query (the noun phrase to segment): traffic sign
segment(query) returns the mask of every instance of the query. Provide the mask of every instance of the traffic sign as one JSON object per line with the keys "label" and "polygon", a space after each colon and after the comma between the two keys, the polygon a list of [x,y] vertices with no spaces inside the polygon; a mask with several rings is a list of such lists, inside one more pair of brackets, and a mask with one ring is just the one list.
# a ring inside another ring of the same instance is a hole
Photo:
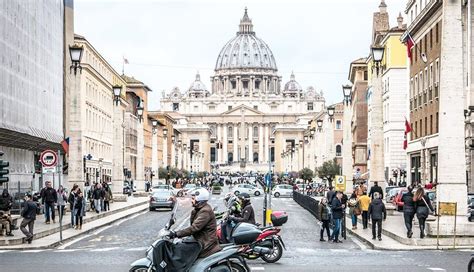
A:
{"label": "traffic sign", "polygon": [[346,177],[344,176],[335,176],[335,187],[336,191],[340,191],[345,192],[346,188]]}
{"label": "traffic sign", "polygon": [[56,166],[56,165],[58,162],[58,158],[57,153],[51,150],[46,150],[42,152],[40,156],[40,162],[42,163],[43,167],[51,167]]}

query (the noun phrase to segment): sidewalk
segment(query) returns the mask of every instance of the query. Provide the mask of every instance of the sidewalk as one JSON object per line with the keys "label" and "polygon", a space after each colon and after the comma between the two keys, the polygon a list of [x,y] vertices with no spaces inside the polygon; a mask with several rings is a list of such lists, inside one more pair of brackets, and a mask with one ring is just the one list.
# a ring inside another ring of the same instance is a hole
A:
{"label": "sidewalk", "polygon": [[[408,239],[404,222],[403,213],[395,211],[393,215],[388,215],[386,220],[382,224],[382,241],[372,240],[371,222],[369,220],[368,229],[363,229],[361,216],[358,216],[358,229],[352,231],[352,226],[350,216],[346,214],[346,226],[347,232],[355,236],[375,249],[390,250],[418,250],[437,249],[437,241],[436,237],[426,237],[423,239],[419,239],[419,225],[415,216],[413,227],[413,237]],[[474,237],[456,237],[456,249],[474,249]],[[453,249],[453,238],[440,238],[440,244],[439,249]],[[436,222],[436,218],[430,216],[428,220]]]}
{"label": "sidewalk", "polygon": [[[148,197],[128,197],[127,202],[115,202],[110,204],[110,211],[98,213],[91,211],[87,212],[83,220],[82,230],[76,230],[71,228],[70,213],[65,213],[63,220],[63,242],[106,225],[148,209]],[[24,237],[23,233],[19,229],[12,232],[15,236],[12,237],[0,236],[0,250],[10,249],[13,250],[36,249],[47,248],[58,246],[60,239],[59,228],[59,217],[56,215],[56,224],[45,224],[44,215],[37,215],[34,227],[34,238],[31,244],[23,243]],[[18,225],[22,222],[20,218]]]}

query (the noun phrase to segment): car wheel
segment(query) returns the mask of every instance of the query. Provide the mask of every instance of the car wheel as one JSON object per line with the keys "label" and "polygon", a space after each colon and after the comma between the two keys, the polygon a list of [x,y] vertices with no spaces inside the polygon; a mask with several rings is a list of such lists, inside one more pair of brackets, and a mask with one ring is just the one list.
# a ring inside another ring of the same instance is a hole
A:
{"label": "car wheel", "polygon": [[150,211],[155,211],[155,208],[150,207],[149,210]]}
{"label": "car wheel", "polygon": [[254,195],[257,196],[261,195],[260,194],[260,192],[259,191],[255,191]]}
{"label": "car wheel", "polygon": [[240,194],[240,192],[239,191],[235,191],[234,194],[235,196],[236,194],[236,196]]}
{"label": "car wheel", "polygon": [[276,198],[280,197],[280,193],[279,192],[275,192],[274,195]]}
{"label": "car wheel", "polygon": [[473,221],[473,217],[472,216],[468,218],[468,221],[471,222]]}

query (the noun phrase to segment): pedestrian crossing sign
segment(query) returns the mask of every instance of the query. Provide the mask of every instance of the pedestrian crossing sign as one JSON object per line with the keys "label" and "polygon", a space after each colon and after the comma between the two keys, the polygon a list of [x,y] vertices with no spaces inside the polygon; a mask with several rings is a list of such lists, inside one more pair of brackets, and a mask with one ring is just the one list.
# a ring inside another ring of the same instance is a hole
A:
{"label": "pedestrian crossing sign", "polygon": [[335,187],[336,191],[340,191],[345,192],[346,190],[346,177],[341,175],[337,175],[339,176],[335,176]]}

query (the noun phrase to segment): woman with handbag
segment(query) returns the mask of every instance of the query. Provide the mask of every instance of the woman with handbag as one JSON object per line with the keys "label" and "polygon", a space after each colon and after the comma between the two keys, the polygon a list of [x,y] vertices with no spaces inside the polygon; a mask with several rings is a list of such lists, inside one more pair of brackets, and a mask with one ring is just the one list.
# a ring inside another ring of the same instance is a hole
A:
{"label": "woman with handbag", "polygon": [[416,209],[416,215],[418,219],[419,223],[420,231],[420,237],[422,240],[425,236],[425,223],[430,211],[434,211],[431,202],[429,198],[425,193],[424,189],[421,187],[416,190],[413,199]]}
{"label": "woman with handbag", "polygon": [[352,222],[352,230],[358,229],[357,228],[357,216],[361,214],[361,211],[359,205],[359,201],[358,201],[356,192],[353,192],[351,196],[349,200],[348,199],[349,215],[351,216]]}
{"label": "woman with handbag", "polygon": [[318,213],[320,221],[321,219],[320,228],[320,241],[322,242],[326,241],[323,239],[324,234],[325,229],[328,237],[328,241],[330,241],[330,233],[329,224],[331,217],[331,209],[328,204],[328,202],[326,198],[322,198],[318,208]]}

